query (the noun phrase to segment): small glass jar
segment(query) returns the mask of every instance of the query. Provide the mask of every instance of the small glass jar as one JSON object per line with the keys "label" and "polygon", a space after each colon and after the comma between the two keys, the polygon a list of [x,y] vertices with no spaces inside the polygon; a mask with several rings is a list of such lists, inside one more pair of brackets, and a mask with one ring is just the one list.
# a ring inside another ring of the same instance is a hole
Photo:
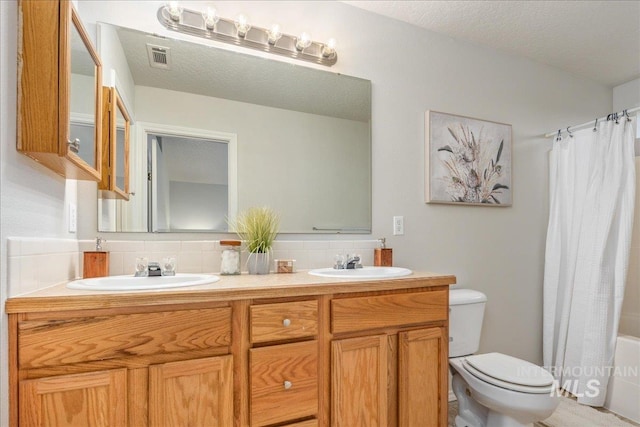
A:
{"label": "small glass jar", "polygon": [[220,240],[221,251],[221,260],[220,275],[239,275],[241,272],[241,241],[237,240]]}

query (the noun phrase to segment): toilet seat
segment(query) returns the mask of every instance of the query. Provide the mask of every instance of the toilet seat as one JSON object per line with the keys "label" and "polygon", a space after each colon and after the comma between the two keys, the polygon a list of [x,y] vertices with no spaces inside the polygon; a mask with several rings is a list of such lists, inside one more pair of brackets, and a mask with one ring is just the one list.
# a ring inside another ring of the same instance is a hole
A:
{"label": "toilet seat", "polygon": [[488,354],[477,355],[466,357],[463,361],[464,368],[471,374],[477,378],[493,385],[515,391],[526,393],[538,394],[549,393],[553,390],[554,380],[553,376],[542,368],[529,362],[499,353],[486,353]]}

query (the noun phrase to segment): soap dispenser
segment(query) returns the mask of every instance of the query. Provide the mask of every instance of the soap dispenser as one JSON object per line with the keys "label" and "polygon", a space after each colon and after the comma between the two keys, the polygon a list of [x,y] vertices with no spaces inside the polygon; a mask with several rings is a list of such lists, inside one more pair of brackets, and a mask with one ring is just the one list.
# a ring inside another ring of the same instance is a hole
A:
{"label": "soap dispenser", "polygon": [[83,274],[83,278],[104,277],[109,275],[109,252],[103,250],[102,245],[106,240],[100,237],[96,237],[96,247],[95,251],[88,251],[84,252]]}
{"label": "soap dispenser", "polygon": [[378,266],[391,267],[393,263],[392,260],[392,249],[386,247],[386,238],[381,238],[377,240],[380,242],[380,247],[374,249],[374,266]]}

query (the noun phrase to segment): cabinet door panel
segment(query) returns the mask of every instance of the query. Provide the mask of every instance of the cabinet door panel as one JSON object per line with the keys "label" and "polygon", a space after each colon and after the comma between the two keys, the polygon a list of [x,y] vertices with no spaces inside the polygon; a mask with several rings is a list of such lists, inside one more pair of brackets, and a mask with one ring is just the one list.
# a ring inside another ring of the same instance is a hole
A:
{"label": "cabinet door panel", "polygon": [[102,108],[103,120],[102,137],[103,141],[102,148],[102,177],[98,185],[99,197],[103,199],[110,199],[115,198],[129,200],[129,162],[130,140],[130,117],[116,87],[103,87],[103,104]]}
{"label": "cabinet door panel", "polygon": [[180,426],[194,426],[225,427],[233,425],[233,370],[232,355],[168,363],[149,367],[149,416],[150,426],[165,426],[169,427]]}
{"label": "cabinet door panel", "polygon": [[118,427],[126,425],[127,414],[126,369],[114,370],[45,378],[21,381],[20,386],[19,421],[21,426],[37,426],[42,427],[67,426]]}
{"label": "cabinet door panel", "polygon": [[387,339],[386,335],[339,340],[332,342],[331,425],[335,427],[385,427],[387,423],[387,350],[386,345]]}
{"label": "cabinet door panel", "polygon": [[415,427],[427,425],[447,425],[447,392],[446,388],[448,362],[444,328],[430,328],[399,333],[399,427]]}

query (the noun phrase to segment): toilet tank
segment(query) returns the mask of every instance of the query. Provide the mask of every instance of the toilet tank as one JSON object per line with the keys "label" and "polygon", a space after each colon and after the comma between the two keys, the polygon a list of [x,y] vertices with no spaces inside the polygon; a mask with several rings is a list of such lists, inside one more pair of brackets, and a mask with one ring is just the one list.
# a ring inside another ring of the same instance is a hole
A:
{"label": "toilet tank", "polygon": [[449,294],[449,357],[458,357],[472,354],[478,351],[486,299],[486,295],[478,291],[467,289],[450,289]]}

